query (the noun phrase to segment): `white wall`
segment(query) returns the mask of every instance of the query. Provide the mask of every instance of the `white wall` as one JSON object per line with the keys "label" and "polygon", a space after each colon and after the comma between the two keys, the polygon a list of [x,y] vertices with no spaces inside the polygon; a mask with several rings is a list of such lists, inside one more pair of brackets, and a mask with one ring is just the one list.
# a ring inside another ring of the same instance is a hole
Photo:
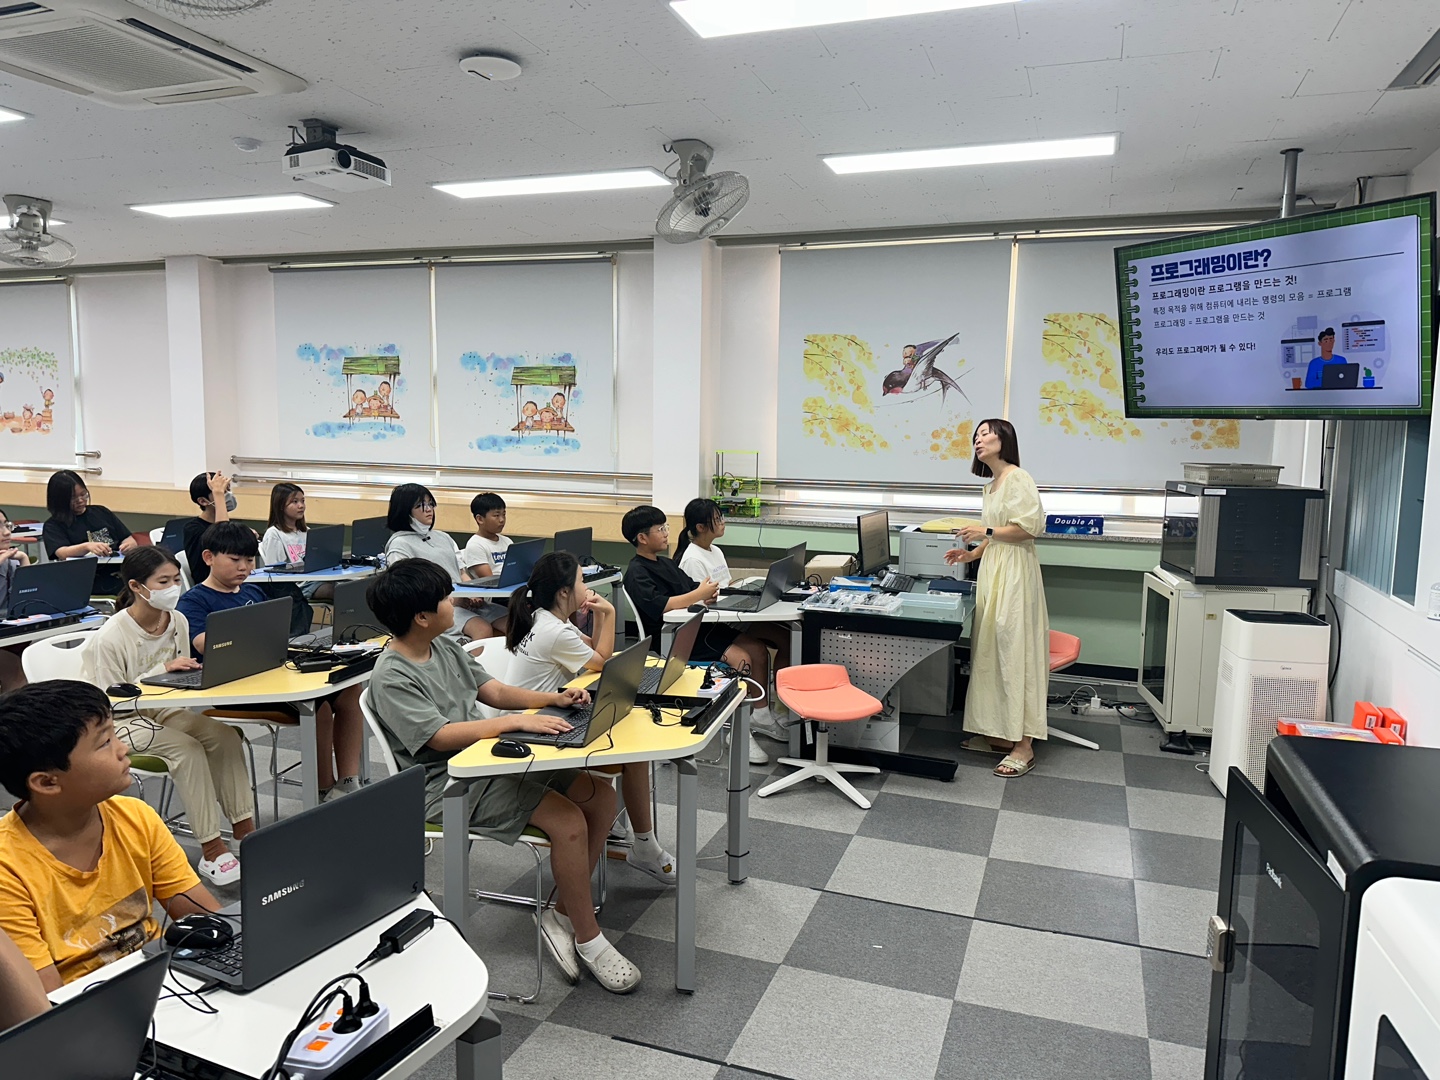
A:
{"label": "white wall", "polygon": [[618,420],[618,472],[651,473],[653,448],[654,257],[650,252],[623,252],[618,255],[619,278],[618,293],[618,376],[615,397]]}
{"label": "white wall", "polygon": [[[718,346],[704,372],[702,448],[706,472],[712,468],[715,450],[758,450],[761,476],[777,476],[776,455],[780,319],[780,257],[778,245],[761,247],[727,247],[721,249]],[[732,470],[747,460],[738,458],[726,466]]]}
{"label": "white wall", "polygon": [[170,485],[172,448],[169,355],[165,274],[158,272],[79,276],[76,281],[79,328],[79,354],[85,448],[100,451],[103,479]]}

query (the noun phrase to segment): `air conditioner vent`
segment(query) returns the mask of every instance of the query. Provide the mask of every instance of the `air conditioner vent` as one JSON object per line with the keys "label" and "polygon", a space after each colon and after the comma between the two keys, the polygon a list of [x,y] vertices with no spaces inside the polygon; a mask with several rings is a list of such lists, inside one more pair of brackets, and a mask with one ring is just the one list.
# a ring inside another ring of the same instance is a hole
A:
{"label": "air conditioner vent", "polygon": [[304,90],[305,81],[122,0],[46,0],[46,6],[35,3],[0,6],[0,71],[120,107],[139,108],[245,95],[270,95]]}

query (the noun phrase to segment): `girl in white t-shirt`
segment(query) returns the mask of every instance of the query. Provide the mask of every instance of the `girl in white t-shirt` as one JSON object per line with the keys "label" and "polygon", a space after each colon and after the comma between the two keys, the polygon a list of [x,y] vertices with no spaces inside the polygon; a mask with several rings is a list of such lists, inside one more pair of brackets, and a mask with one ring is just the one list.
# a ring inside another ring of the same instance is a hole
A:
{"label": "girl in white t-shirt", "polygon": [[[614,652],[616,619],[614,605],[585,586],[577,558],[565,551],[543,555],[534,566],[526,588],[518,590],[511,599],[506,636],[507,649],[513,654],[506,682],[514,687],[549,692],[557,689],[584,670],[599,671]],[[635,838],[626,862],[667,885],[676,883],[675,857],[663,849],[655,838],[651,807],[649,763],[635,762],[623,765],[622,793]],[[592,635],[586,636],[568,620],[582,609],[592,614]]]}
{"label": "girl in white t-shirt", "polygon": [[685,526],[679,539],[674,557],[678,567],[696,582],[702,582],[708,578],[721,588],[728,587],[732,578],[724,553],[715,543],[725,533],[725,521],[722,508],[713,499],[695,498],[687,504],[684,511]]}
{"label": "girl in white t-shirt", "polygon": [[268,527],[260,543],[261,565],[268,566],[302,561],[306,555],[308,529],[305,518],[306,508],[305,494],[299,486],[291,483],[280,483],[273,487],[270,502]]}

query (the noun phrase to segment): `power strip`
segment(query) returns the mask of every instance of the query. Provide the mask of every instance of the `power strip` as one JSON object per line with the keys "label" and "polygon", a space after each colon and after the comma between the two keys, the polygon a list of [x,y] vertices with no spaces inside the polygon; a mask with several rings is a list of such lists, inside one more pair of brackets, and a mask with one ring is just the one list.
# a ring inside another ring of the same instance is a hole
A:
{"label": "power strip", "polygon": [[317,1022],[297,1036],[284,1060],[284,1068],[291,1080],[316,1080],[328,1076],[356,1054],[388,1031],[389,1025],[389,1012],[385,1006],[376,1004],[378,1011],[373,1015],[359,1019],[359,1028],[351,1032],[337,1033],[334,1028],[335,1022],[342,1012],[342,1007],[337,1005],[332,1015]]}

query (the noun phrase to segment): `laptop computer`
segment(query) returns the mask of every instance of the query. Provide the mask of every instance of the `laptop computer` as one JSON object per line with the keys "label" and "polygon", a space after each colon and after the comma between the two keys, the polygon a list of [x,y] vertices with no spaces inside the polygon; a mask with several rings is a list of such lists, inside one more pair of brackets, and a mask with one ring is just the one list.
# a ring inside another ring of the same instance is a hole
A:
{"label": "laptop computer", "polygon": [[1360,365],[1356,363],[1345,363],[1341,364],[1327,363],[1321,367],[1321,389],[1353,389],[1359,387],[1359,373]]}
{"label": "laptop computer", "polygon": [[184,526],[193,518],[176,518],[165,522],[158,545],[177,555],[185,552],[185,548],[183,536]]}
{"label": "laptop computer", "polygon": [[353,522],[351,538],[351,555],[358,557],[377,557],[382,555],[390,534],[385,516],[359,519]]}
{"label": "laptop computer", "polygon": [[647,666],[638,686],[637,695],[642,700],[652,697],[664,696],[686,670],[704,618],[704,612],[698,612],[678,628],[672,638],[671,646],[662,666]]}
{"label": "laptop computer", "polygon": [[[424,885],[424,845],[417,840],[425,811],[424,768],[417,766],[364,787],[342,799],[320,805],[267,826],[243,838],[239,854],[244,867],[238,933],[230,945],[213,949],[175,948],[171,955],[173,969],[222,983],[227,989],[242,992],[256,989],[420,896]],[[363,844],[363,858],[356,855]]]}
{"label": "laptop computer", "polygon": [[282,564],[265,568],[269,573],[298,573],[311,574],[340,567],[343,556],[344,527],[339,525],[310,527],[307,532],[305,559],[297,563]]}
{"label": "laptop computer", "polygon": [[370,580],[362,579],[338,581],[334,584],[332,624],[314,631],[294,636],[290,640],[292,644],[320,648],[335,644],[357,644],[379,634],[387,634],[369,607],[365,597]]}
{"label": "laptop computer", "polygon": [[589,527],[556,532],[553,539],[553,550],[557,552],[569,552],[580,561],[583,578],[592,578],[606,576],[619,572],[619,568],[596,562],[593,556],[593,530]]}
{"label": "laptop computer", "polygon": [[789,579],[794,560],[788,555],[771,564],[760,594],[726,595],[713,605],[713,610],[743,612],[754,612],[763,610],[775,604],[790,586]]}
{"label": "laptop computer", "polygon": [[141,684],[179,689],[207,689],[254,675],[281,666],[287,659],[289,630],[293,600],[289,596],[273,600],[214,612],[207,617],[205,631],[206,645],[204,662],[199,670],[164,673],[140,679]]}
{"label": "laptop computer", "polygon": [[126,967],[48,1010],[0,1034],[0,1075],[9,1078],[44,1078],[48,1080],[133,1080],[167,971],[167,957],[160,954]]}
{"label": "laptop computer", "polygon": [[[803,583],[805,575],[807,545],[803,542],[787,549],[786,558],[791,560],[790,576],[785,587],[787,591]],[[765,577],[755,576],[720,589],[718,594],[722,596],[741,595],[758,595],[763,589]]]}
{"label": "laptop computer", "polygon": [[512,543],[505,553],[506,557],[500,574],[473,580],[467,584],[477,587],[488,588],[503,588],[526,583],[535,564],[544,552],[545,539],[538,539]]}
{"label": "laptop computer", "polygon": [[58,616],[91,611],[90,598],[97,570],[97,560],[88,556],[17,567],[12,581],[7,614],[10,619],[41,615]]}
{"label": "laptop computer", "polygon": [[525,732],[505,732],[505,738],[535,744],[569,748],[588,746],[607,733],[618,722],[628,716],[635,705],[639,685],[645,670],[650,641],[647,637],[609,659],[602,669],[599,681],[595,685],[590,706],[574,709],[548,708],[540,710],[543,714],[561,716],[573,725],[571,730],[557,735]]}

